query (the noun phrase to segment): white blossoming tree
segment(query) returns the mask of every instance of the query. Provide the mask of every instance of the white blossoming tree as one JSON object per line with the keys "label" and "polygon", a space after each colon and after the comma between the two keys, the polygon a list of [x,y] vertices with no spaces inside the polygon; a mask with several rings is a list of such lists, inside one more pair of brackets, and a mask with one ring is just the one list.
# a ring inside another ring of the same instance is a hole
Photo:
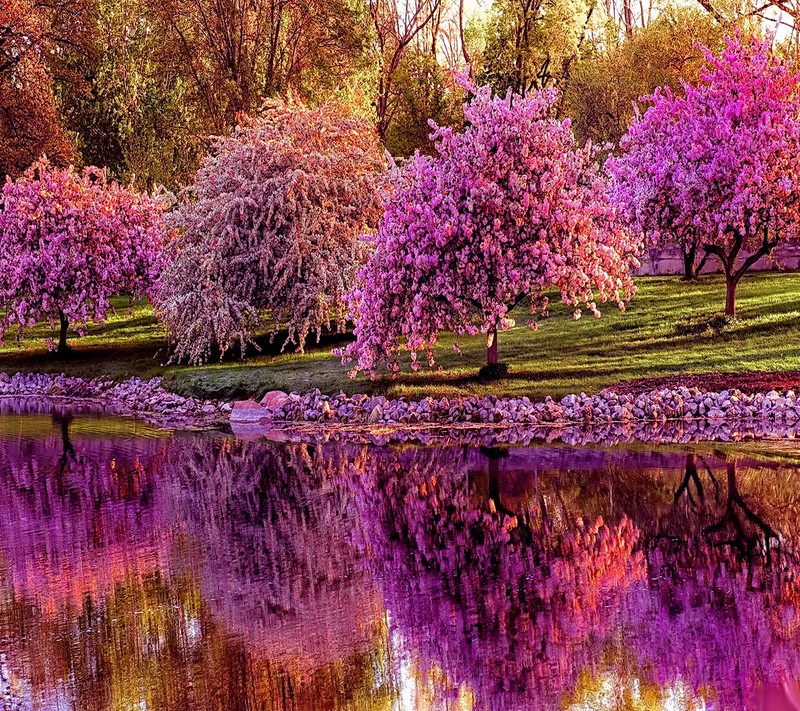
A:
{"label": "white blossoming tree", "polygon": [[310,332],[319,337],[324,329],[343,328],[346,312],[342,299],[354,281],[357,269],[366,261],[368,245],[359,237],[376,225],[380,212],[378,185],[386,166],[383,152],[373,128],[363,119],[352,117],[331,104],[313,109],[279,103],[269,105],[261,117],[242,123],[230,137],[218,140],[172,217],[181,231],[170,247],[170,260],[157,285],[154,304],[174,344],[174,359],[197,363],[206,362],[216,347],[222,355],[237,344],[243,354],[258,330],[271,326],[274,336],[284,327],[288,332],[283,348],[292,342],[301,351]]}

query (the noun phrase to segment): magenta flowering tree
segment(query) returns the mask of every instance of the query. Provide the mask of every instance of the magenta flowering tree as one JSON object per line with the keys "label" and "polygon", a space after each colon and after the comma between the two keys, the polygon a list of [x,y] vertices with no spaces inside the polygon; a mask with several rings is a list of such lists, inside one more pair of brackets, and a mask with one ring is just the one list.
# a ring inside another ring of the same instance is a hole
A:
{"label": "magenta flowering tree", "polygon": [[295,343],[301,351],[310,332],[319,336],[324,328],[343,327],[346,311],[342,300],[369,254],[360,234],[376,226],[380,210],[378,184],[386,165],[375,131],[366,120],[350,116],[330,104],[313,109],[277,103],[268,107],[259,119],[246,122],[229,137],[218,140],[212,154],[206,158],[186,199],[177,208],[175,224],[182,229],[171,248],[172,259],[158,282],[154,302],[175,343],[175,357],[194,363],[206,361],[215,346],[223,353],[238,344],[242,351],[253,342],[254,332],[271,322],[274,337],[281,327],[289,330],[285,345]]}
{"label": "magenta flowering tree", "polygon": [[434,128],[436,156],[415,156],[395,175],[392,194],[387,201],[371,260],[360,273],[361,283],[349,300],[357,340],[342,353],[345,361],[356,360],[355,371],[365,370],[374,375],[382,364],[396,372],[400,347],[410,350],[413,368],[419,368],[418,354],[425,351],[432,366],[432,349],[441,330],[464,334],[486,333],[489,366],[497,364],[497,333],[512,326],[511,310],[530,296],[532,329],[537,314],[546,314],[546,289],[559,290],[563,301],[574,306],[576,319],[585,305],[598,317],[597,302],[610,300],[621,306],[635,291],[629,274],[638,246],[619,226],[614,208],[607,199],[607,181],[599,170],[593,146],[578,147],[568,122],[552,118],[557,92],[546,90],[524,97],[511,94],[498,98],[485,86],[465,105],[466,129],[461,133],[448,128]]}
{"label": "magenta flowering tree", "polygon": [[673,95],[667,86],[655,92],[651,98],[653,105],[643,119],[635,122],[619,143],[623,153],[621,157],[610,157],[605,166],[613,178],[611,193],[613,199],[620,209],[620,215],[630,229],[644,236],[647,245],[658,247],[677,245],[681,252],[684,264],[684,281],[695,280],[708,256],[703,249],[703,234],[694,219],[694,211],[685,209],[684,202],[687,189],[698,176],[684,141],[682,126],[688,119],[686,103]]}
{"label": "magenta flowering tree", "polygon": [[770,255],[780,239],[797,236],[800,183],[796,158],[800,153],[800,96],[797,76],[790,64],[775,57],[768,40],[727,38],[727,47],[718,58],[706,49],[706,65],[697,86],[685,85],[685,96],[656,92],[653,104],[622,141],[624,154],[608,164],[617,181],[616,195],[629,206],[625,211],[635,225],[660,239],[666,236],[688,244],[699,238],[706,253],[718,257],[726,278],[726,316],[735,317],[735,290],[743,275],[761,258]]}
{"label": "magenta flowering tree", "polygon": [[72,168],[56,168],[43,161],[33,166],[15,181],[8,180],[3,188],[0,216],[0,300],[3,308],[0,318],[0,336],[4,339],[8,329],[16,327],[19,340],[25,330],[44,320],[59,331],[58,344],[50,343],[60,356],[69,353],[67,338],[70,326],[81,335],[90,321],[101,322],[113,308],[109,299],[120,294],[142,299],[156,278],[165,234],[162,201],[109,180],[101,169],[91,167],[79,172]]}

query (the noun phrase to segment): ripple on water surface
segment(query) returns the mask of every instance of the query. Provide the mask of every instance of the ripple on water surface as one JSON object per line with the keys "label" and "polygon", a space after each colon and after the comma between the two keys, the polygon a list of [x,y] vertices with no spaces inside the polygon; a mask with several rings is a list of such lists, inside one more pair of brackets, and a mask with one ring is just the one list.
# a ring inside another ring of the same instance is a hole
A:
{"label": "ripple on water surface", "polygon": [[129,419],[39,405],[0,417],[0,680],[4,709],[233,709],[308,710],[705,709],[800,710],[800,457],[794,442],[703,443],[675,446],[571,447],[551,444],[522,448],[375,446],[244,441],[219,433],[164,432]]}

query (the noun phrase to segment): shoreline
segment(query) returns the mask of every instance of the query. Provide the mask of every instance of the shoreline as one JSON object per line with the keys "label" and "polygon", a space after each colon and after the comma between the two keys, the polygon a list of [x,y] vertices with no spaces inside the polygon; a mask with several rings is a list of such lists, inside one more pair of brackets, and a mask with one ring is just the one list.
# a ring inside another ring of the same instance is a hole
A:
{"label": "shoreline", "polygon": [[634,394],[607,389],[595,394],[570,394],[557,401],[550,397],[535,402],[527,397],[498,397],[494,395],[415,400],[362,395],[324,395],[318,390],[303,394],[269,391],[260,402],[250,400],[233,403],[231,422],[303,423],[388,426],[409,425],[473,426],[582,426],[703,420],[712,423],[727,421],[765,421],[791,425],[800,422],[800,398],[793,390],[746,393],[734,388],[717,392],[679,386]]}
{"label": "shoreline", "polygon": [[377,428],[369,425],[317,425],[309,426],[302,423],[280,424],[230,422],[235,438],[242,440],[268,439],[274,442],[297,442],[360,444],[382,446],[407,444],[425,446],[461,444],[486,447],[531,446],[543,444],[559,443],[569,446],[587,446],[594,445],[606,447],[627,444],[677,445],[704,442],[730,443],[768,441],[791,441],[800,438],[800,422],[790,426],[773,423],[726,421],[713,425],[708,420],[644,422],[587,427],[574,425],[554,424],[543,426],[516,425],[488,426],[483,424],[446,426],[439,425],[417,426],[401,426]]}
{"label": "shoreline", "polygon": [[135,377],[122,381],[116,381],[104,378],[89,378],[60,375],[25,373],[8,374],[0,372],[0,402],[6,401],[41,399],[73,405],[92,405],[101,407],[110,414],[135,417],[154,425],[171,429],[186,429],[211,428],[227,425],[231,409],[230,402],[187,398],[171,392],[162,387],[160,377],[144,380]]}
{"label": "shoreline", "polygon": [[393,442],[435,442],[443,439],[512,444],[560,440],[567,443],[666,442],[676,443],[702,440],[734,441],[769,438],[800,438],[800,396],[792,390],[747,393],[734,389],[715,392],[681,386],[634,394],[607,389],[596,394],[567,395],[559,401],[548,397],[541,401],[492,395],[418,400],[362,395],[324,395],[317,390],[305,394],[270,391],[258,402],[251,400],[231,402],[184,397],[163,388],[159,377],[148,380],[133,378],[120,382],[107,379],[24,373],[0,374],[0,402],[42,399],[79,407],[82,403],[98,406],[110,414],[135,417],[168,429],[231,428],[236,437],[251,438],[370,441],[381,445]]}

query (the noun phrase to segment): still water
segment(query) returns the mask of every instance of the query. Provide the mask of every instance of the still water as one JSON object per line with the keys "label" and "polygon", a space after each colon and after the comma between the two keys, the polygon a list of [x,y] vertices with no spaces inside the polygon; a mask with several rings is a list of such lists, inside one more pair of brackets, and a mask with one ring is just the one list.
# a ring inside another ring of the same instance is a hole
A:
{"label": "still water", "polygon": [[427,448],[241,441],[222,434],[164,432],[125,418],[44,410],[37,413],[0,415],[0,695],[2,709],[313,710],[707,709],[800,710],[800,451],[793,442],[575,448],[557,445],[501,450],[446,445]]}

